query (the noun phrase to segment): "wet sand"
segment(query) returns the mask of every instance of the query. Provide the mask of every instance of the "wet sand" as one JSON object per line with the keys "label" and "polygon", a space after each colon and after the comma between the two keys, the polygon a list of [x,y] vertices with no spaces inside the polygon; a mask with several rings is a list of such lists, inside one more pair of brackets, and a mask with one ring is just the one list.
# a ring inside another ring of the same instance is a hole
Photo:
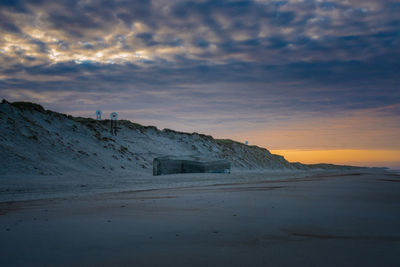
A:
{"label": "wet sand", "polygon": [[236,183],[219,185],[95,194],[96,195],[0,203],[0,266],[199,266],[400,266],[400,174],[374,173],[331,174],[253,183]]}

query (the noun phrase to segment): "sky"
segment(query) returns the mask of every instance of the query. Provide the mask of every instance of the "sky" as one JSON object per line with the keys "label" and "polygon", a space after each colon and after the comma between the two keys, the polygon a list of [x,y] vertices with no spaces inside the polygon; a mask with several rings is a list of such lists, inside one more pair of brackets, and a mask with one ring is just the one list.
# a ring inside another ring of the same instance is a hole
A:
{"label": "sky", "polygon": [[128,119],[142,124],[190,132],[198,132],[260,146],[282,154],[289,160],[309,163],[324,162],[378,166],[400,167],[400,0],[320,0],[254,1],[112,0],[58,0],[44,0],[16,1],[2,0],[0,4],[0,96],[10,101],[31,101],[42,104],[45,108],[79,116],[95,117],[95,110],[102,109],[104,118],[114,111],[123,119]]}

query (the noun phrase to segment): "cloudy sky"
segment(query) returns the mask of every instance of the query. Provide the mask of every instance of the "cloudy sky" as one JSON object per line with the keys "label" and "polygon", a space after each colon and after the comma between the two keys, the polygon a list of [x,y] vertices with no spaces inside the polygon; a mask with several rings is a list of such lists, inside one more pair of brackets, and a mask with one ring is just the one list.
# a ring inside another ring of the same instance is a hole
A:
{"label": "cloudy sky", "polygon": [[[144,124],[184,131],[206,133],[219,137],[245,141],[284,153],[288,159],[309,162],[330,160],[339,163],[363,162],[370,165],[400,165],[400,0],[345,0],[231,1],[135,0],[81,0],[47,0],[13,1],[1,0],[0,5],[0,96],[10,101],[35,101],[49,109],[81,116],[94,116],[95,109],[102,109],[106,117],[111,110],[118,112],[120,117]],[[311,158],[309,151],[315,152]]]}

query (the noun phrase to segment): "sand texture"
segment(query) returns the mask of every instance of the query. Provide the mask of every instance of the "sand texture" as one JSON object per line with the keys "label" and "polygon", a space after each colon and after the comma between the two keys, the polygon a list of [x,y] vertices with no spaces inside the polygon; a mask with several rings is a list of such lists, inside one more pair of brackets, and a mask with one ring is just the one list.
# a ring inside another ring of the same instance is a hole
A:
{"label": "sand texture", "polygon": [[218,185],[200,185],[163,189],[102,193],[10,202],[4,201],[0,203],[0,266],[306,266],[400,266],[400,176],[393,173],[374,173],[321,174],[303,177],[251,182],[230,183]]}

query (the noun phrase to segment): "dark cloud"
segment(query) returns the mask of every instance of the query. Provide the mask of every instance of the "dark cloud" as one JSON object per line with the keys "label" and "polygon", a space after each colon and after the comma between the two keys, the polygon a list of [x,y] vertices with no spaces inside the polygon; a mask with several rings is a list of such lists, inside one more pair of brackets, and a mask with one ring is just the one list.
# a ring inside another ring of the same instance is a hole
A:
{"label": "dark cloud", "polygon": [[294,21],[296,16],[295,12],[278,12],[269,14],[271,24],[276,24],[280,26],[288,26]]}
{"label": "dark cloud", "polygon": [[32,39],[29,41],[32,45],[33,44],[37,47],[37,51],[40,53],[46,53],[48,52],[48,48],[46,43],[41,41],[37,39]]}
{"label": "dark cloud", "polygon": [[145,33],[136,34],[136,37],[140,39],[146,46],[153,46],[159,44],[153,38],[153,34],[148,32],[143,32]]}
{"label": "dark cloud", "polygon": [[4,1],[0,1],[0,7],[11,11],[20,13],[21,12],[27,12],[26,5],[26,1],[20,0],[2,0]]}
{"label": "dark cloud", "polygon": [[14,24],[4,20],[6,19],[4,18],[0,18],[0,30],[2,31],[14,33],[18,34],[21,33],[20,29],[15,25]]}

